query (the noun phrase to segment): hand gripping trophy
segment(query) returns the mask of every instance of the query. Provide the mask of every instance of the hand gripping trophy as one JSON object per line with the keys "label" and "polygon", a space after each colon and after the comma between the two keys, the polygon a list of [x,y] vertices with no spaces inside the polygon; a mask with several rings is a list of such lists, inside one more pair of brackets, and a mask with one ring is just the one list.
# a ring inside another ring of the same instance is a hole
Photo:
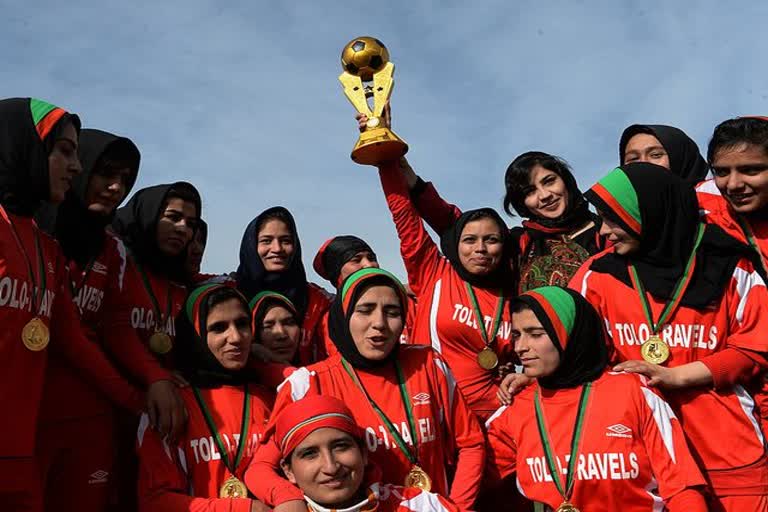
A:
{"label": "hand gripping trophy", "polygon": [[[344,48],[341,55],[341,61],[344,71],[339,77],[347,97],[359,113],[364,114],[369,118],[366,125],[351,153],[352,160],[359,164],[376,165],[386,161],[397,160],[407,152],[408,145],[385,125],[383,111],[391,95],[393,84],[394,64],[389,61],[389,53],[383,42],[371,37],[358,37],[349,42]],[[368,104],[368,98],[373,98],[373,109]]]}

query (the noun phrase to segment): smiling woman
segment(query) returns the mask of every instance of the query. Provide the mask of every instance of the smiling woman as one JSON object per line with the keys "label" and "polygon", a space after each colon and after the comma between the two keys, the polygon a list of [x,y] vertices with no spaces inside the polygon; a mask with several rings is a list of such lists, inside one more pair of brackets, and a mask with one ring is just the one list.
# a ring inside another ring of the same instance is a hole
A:
{"label": "smiling woman", "polygon": [[324,337],[319,330],[323,316],[330,306],[331,300],[330,296],[316,284],[308,282],[303,264],[300,240],[294,218],[286,208],[279,206],[266,209],[249,223],[244,233],[240,248],[240,262],[236,274],[237,286],[247,298],[252,299],[259,293],[265,291],[272,291],[286,296],[295,307],[297,319],[303,330],[303,337],[300,344],[298,357],[300,364],[308,364],[325,358]]}

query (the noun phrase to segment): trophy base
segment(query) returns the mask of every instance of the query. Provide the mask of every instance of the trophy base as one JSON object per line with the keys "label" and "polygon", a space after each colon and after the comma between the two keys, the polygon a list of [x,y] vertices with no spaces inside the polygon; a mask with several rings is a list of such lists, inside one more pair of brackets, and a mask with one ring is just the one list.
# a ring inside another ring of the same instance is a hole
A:
{"label": "trophy base", "polygon": [[351,154],[352,161],[362,165],[377,165],[389,161],[397,160],[408,152],[408,145],[388,128],[384,127],[365,130],[360,136]]}

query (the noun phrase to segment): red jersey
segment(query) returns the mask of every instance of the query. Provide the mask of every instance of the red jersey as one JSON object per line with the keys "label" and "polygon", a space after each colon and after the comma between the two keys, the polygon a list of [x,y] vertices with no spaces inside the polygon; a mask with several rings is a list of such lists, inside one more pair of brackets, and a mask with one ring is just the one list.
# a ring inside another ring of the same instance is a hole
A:
{"label": "red jersey", "polygon": [[[706,484],[692,457],[678,421],[669,405],[650,389],[641,383],[642,377],[629,374],[606,373],[593,382],[582,429],[573,495],[570,502],[580,510],[602,510],[636,512],[648,512],[657,510],[682,511],[707,511],[703,496],[693,488]],[[538,388],[549,437],[561,482],[565,483],[570,452],[572,435],[582,388],[546,390],[535,384],[520,392],[511,406],[499,409],[488,422],[489,454],[489,473],[497,478],[517,473],[518,486],[528,499],[556,508],[563,502],[550,472],[538,428],[534,404],[534,391]]]}
{"label": "red jersey", "polygon": [[[32,219],[8,214],[0,207],[0,322],[3,326],[3,334],[0,343],[0,408],[6,412],[0,449],[0,457],[31,457],[34,452],[35,437],[48,357],[48,347],[38,351],[28,350],[22,341],[21,333],[24,326],[36,316],[48,327],[51,337],[49,348],[56,353],[62,355],[80,372],[90,379],[91,383],[124,407],[137,411],[142,407],[142,397],[115,372],[101,351],[84,336],[69,288],[68,275],[63,255],[58,245],[51,237],[39,230]],[[33,311],[32,288],[42,280],[38,273],[35,233],[39,237],[46,288],[37,311]],[[30,282],[27,264],[20,242],[33,268],[35,282]],[[13,222],[19,241],[15,238],[9,219]]]}
{"label": "red jersey", "polygon": [[[148,427],[149,421],[146,414],[141,417],[138,433],[138,452],[140,464],[138,486],[140,509],[144,512],[250,512],[252,500],[219,498],[220,489],[226,480],[232,476],[224,463],[213,436],[191,389],[185,388],[180,391],[190,416],[185,433],[176,445],[170,445],[159,437],[157,433]],[[244,395],[243,387],[224,386],[214,389],[200,389],[201,394],[215,421],[223,443],[227,448],[229,460],[234,461],[241,438],[241,429]],[[251,414],[245,453],[234,475],[242,481],[243,475],[263,434],[264,427],[269,417],[273,394],[256,385],[249,385]]]}
{"label": "red jersey", "polygon": [[187,290],[183,286],[142,266],[153,293],[158,303],[162,317],[162,325],[158,326],[158,317],[152,297],[145,286],[142,276],[133,258],[129,254],[121,294],[114,295],[115,303],[109,303],[105,310],[104,318],[100,324],[100,334],[110,352],[122,368],[143,385],[148,385],[155,381],[169,378],[168,370],[173,368],[171,353],[165,354],[154,354],[149,347],[149,339],[158,329],[168,334],[175,344],[175,318],[181,311],[187,298]]}
{"label": "red jersey", "polygon": [[308,283],[308,303],[306,312],[302,323],[303,335],[299,345],[298,352],[299,364],[303,366],[322,360],[328,357],[325,340],[327,327],[323,320],[331,306],[334,297],[314,283]]}
{"label": "red jersey", "polygon": [[[84,333],[98,347],[102,346],[100,335],[103,325],[105,304],[118,304],[123,296],[122,292],[127,264],[125,248],[120,240],[112,234],[107,233],[102,252],[84,268],[71,260],[68,265],[70,281],[76,307],[79,312]],[[98,388],[92,385],[63,358],[54,356],[49,361],[45,387],[43,395],[42,421],[55,421],[66,419],[89,417],[109,413],[112,409],[112,405]],[[165,378],[170,378],[170,374],[164,373]]]}
{"label": "red jersey", "polygon": [[327,508],[320,505],[307,498],[309,512],[369,512],[373,511],[380,512],[454,512],[458,510],[452,503],[439,495],[434,493],[426,492],[420,489],[411,487],[407,488],[393,485],[375,483],[368,488],[368,498],[357,505],[340,510]]}
{"label": "red jersey", "polygon": [[[390,365],[373,370],[356,370],[357,375],[371,398],[382,410],[401,433],[405,442],[411,446],[417,444],[419,465],[431,476],[434,492],[449,497],[462,510],[471,509],[480,486],[485,452],[483,432],[476,418],[467,407],[445,362],[426,346],[404,345],[399,348],[398,360],[406,380],[405,386],[412,404],[417,439],[415,444],[411,437],[404,405],[398,388],[395,370]],[[341,356],[337,355],[324,361],[297,370],[279,387],[273,417],[277,416],[286,405],[310,394],[325,394],[344,400],[352,411],[356,422],[363,429],[370,460],[381,468],[385,482],[403,482],[412,465],[356,383],[343,367]],[[276,505],[291,499],[301,499],[301,491],[276,474],[279,452],[275,443],[265,443],[246,476],[249,489],[266,503]],[[449,495],[446,465],[455,467],[453,486]]]}
{"label": "red jersey", "polygon": [[[417,306],[411,343],[428,343],[443,356],[455,374],[459,388],[473,411],[484,420],[498,408],[499,403],[496,395],[501,381],[496,372],[483,369],[478,363],[477,356],[486,346],[476,320],[475,312],[465,282],[452,267],[450,262],[440,254],[437,246],[430,237],[417,210],[411,202],[404,178],[397,168],[385,168],[379,172],[382,185],[400,240],[401,253],[408,275],[409,285],[417,297]],[[509,309],[506,305],[502,311],[501,324],[492,345],[502,364],[512,359],[511,320]],[[487,333],[492,333],[493,316],[500,296],[500,290],[474,289]]]}
{"label": "red jersey", "polygon": [[[768,463],[760,462],[765,455],[764,436],[756,417],[755,402],[743,385],[751,380],[760,369],[758,353],[768,352],[768,343],[762,333],[768,332],[768,316],[761,314],[768,303],[768,291],[759,275],[747,260],[740,260],[720,301],[703,311],[680,305],[659,333],[670,348],[670,358],[665,365],[674,367],[698,361],[706,365],[713,375],[714,388],[698,387],[663,391],[664,396],[680,419],[695,458],[704,471],[716,493],[761,494],[768,492]],[[651,335],[637,291],[611,275],[588,270],[594,256],[575,275],[570,286],[581,293],[605,319],[607,329],[612,339],[617,361],[642,360],[640,346]],[[649,295],[649,301],[654,317],[658,317],[665,303]],[[754,464],[758,466],[750,469],[751,491],[739,472]],[[716,442],[728,438],[728,443]]]}

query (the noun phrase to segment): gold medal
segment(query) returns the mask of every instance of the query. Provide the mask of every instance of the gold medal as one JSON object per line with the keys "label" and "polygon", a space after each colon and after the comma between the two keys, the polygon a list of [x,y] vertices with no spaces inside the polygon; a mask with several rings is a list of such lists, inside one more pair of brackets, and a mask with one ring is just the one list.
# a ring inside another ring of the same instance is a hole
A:
{"label": "gold medal", "polygon": [[579,509],[577,508],[572,504],[566,501],[561,504],[556,510],[556,512],[579,512]]}
{"label": "gold medal", "polygon": [[498,357],[494,350],[487,346],[483,350],[478,353],[477,357],[477,361],[480,367],[486,370],[492,370],[498,366]]}
{"label": "gold medal", "polygon": [[662,364],[667,361],[670,355],[670,347],[663,341],[659,335],[653,334],[641,345],[641,353],[644,360],[654,364]]}
{"label": "gold medal", "polygon": [[171,338],[167,333],[161,331],[157,331],[150,336],[149,343],[150,349],[157,354],[166,354],[171,351],[173,345]]}
{"label": "gold medal", "polygon": [[231,499],[240,498],[247,498],[248,492],[244,483],[234,476],[230,476],[224,483],[220,489],[219,497]]}
{"label": "gold medal", "polygon": [[431,492],[431,479],[425,471],[417,465],[414,465],[409,472],[406,477],[404,484],[405,487],[419,488],[427,492]]}
{"label": "gold medal", "polygon": [[40,318],[36,317],[31,320],[23,327],[21,335],[22,340],[26,348],[32,351],[40,351],[46,348],[50,340],[50,335],[48,327]]}

